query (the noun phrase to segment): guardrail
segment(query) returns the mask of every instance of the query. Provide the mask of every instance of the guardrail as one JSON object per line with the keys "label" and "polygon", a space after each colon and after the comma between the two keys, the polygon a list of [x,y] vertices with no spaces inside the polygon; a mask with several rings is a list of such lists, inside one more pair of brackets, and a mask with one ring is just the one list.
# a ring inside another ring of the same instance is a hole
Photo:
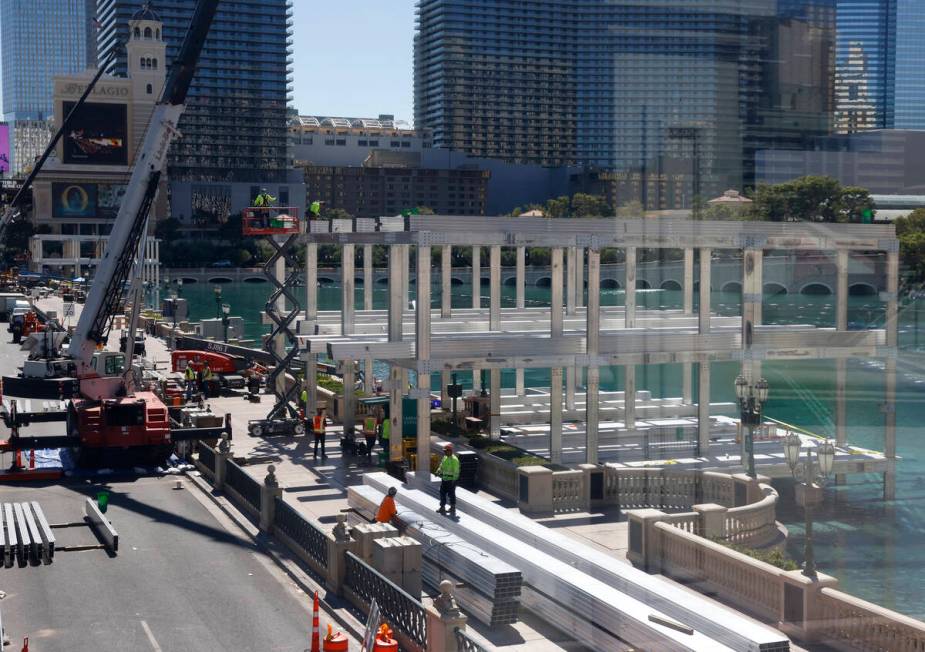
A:
{"label": "guardrail", "polygon": [[395,633],[407,640],[399,642],[405,647],[411,647],[422,651],[427,649],[427,618],[425,608],[421,603],[364,562],[351,552],[346,552],[346,565],[345,588],[349,590],[348,597],[355,597],[360,603],[359,608],[367,609],[374,598],[380,608],[383,618],[391,624]]}
{"label": "guardrail", "polygon": [[458,652],[488,652],[488,650],[482,646],[472,638],[463,630],[456,628],[454,631]]}
{"label": "guardrail", "polygon": [[200,469],[209,473],[214,477],[215,471],[215,450],[205,444],[201,443],[198,446],[198,458]]}
{"label": "guardrail", "polygon": [[240,466],[229,460],[226,464],[226,469],[225,488],[232,491],[240,496],[242,500],[242,506],[246,509],[255,514],[259,514],[261,506],[261,498],[260,485],[258,481],[250,477]]}
{"label": "guardrail", "polygon": [[583,511],[587,509],[584,487],[584,475],[583,471],[560,471],[552,473],[552,499],[553,511],[557,513]]}
{"label": "guardrail", "polygon": [[483,453],[479,455],[479,463],[477,473],[477,480],[479,484],[502,498],[514,501],[518,500],[518,474],[517,467],[513,464],[489,454]]}
{"label": "guardrail", "polygon": [[925,649],[925,623],[854,597],[833,588],[822,588],[818,600],[818,638],[835,647],[863,652],[878,652],[886,650],[893,652],[920,652]]}
{"label": "guardrail", "polygon": [[326,534],[316,525],[307,519],[280,498],[273,498],[276,502],[274,526],[274,532],[281,534],[288,540],[284,542],[297,553],[306,553],[300,555],[314,567],[316,571],[323,575],[328,571],[328,546]]}

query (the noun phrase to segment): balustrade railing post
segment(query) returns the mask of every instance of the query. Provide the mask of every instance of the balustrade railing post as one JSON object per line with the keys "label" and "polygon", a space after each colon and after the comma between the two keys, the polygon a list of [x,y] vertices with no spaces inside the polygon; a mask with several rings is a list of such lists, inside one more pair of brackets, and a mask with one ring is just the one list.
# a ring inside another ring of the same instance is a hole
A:
{"label": "balustrade railing post", "polygon": [[226,475],[227,463],[232,456],[227,438],[224,434],[219,444],[219,447],[215,454],[214,487],[215,491],[222,491],[224,487]]}
{"label": "balustrade railing post", "polygon": [[433,606],[425,607],[427,622],[427,652],[456,652],[458,648],[455,632],[456,628],[465,631],[466,627],[467,617],[460,611],[453,595],[453,584],[448,580],[443,580],[440,584],[440,595],[433,600]]}
{"label": "balustrade railing post", "polygon": [[779,629],[789,635],[807,642],[817,641],[825,624],[821,620],[820,596],[822,588],[837,588],[838,582],[836,578],[821,573],[817,573],[815,578],[808,578],[799,571],[787,571],[781,573],[779,586],[781,591]]}
{"label": "balustrade railing post", "polygon": [[700,535],[707,539],[724,539],[726,535],[725,528],[726,516],[728,509],[720,505],[710,503],[705,504],[699,504],[692,507],[693,511],[699,514],[700,518]]}
{"label": "balustrade railing post", "polygon": [[275,520],[275,508],[276,504],[275,499],[282,496],[282,490],[275,475],[275,465],[270,464],[268,468],[268,472],[263,483],[260,487],[260,510],[259,527],[262,532],[269,533],[272,531]]}
{"label": "balustrade railing post", "polygon": [[326,533],[327,541],[327,566],[326,589],[332,593],[339,596],[343,594],[343,588],[346,575],[346,552],[358,553],[358,542],[351,538],[345,522],[345,515],[337,514],[337,523],[330,533]]}

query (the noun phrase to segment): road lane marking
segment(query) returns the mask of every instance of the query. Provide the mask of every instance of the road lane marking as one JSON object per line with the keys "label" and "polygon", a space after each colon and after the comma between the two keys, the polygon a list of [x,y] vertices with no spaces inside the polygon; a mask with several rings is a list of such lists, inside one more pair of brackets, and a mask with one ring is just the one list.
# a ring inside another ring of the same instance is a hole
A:
{"label": "road lane marking", "polygon": [[163,652],[162,649],[156,640],[151,629],[145,620],[140,620],[141,624],[147,637],[153,648],[154,652]]}

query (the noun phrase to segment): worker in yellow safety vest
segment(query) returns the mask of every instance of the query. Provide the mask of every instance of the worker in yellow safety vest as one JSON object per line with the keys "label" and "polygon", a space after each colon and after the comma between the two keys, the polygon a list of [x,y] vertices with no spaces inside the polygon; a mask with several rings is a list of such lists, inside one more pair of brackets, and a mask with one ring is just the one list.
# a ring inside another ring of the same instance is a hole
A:
{"label": "worker in yellow safety vest", "polygon": [[314,436],[314,460],[317,460],[318,454],[319,442],[321,449],[322,459],[326,459],[325,446],[325,435],[326,421],[324,408],[319,408],[312,421],[312,429]]}
{"label": "worker in yellow safety vest", "polygon": [[455,487],[460,475],[460,459],[454,454],[452,444],[448,443],[444,447],[444,455],[436,471],[436,475],[440,478],[441,482],[439,493],[440,505],[437,512],[441,514],[446,514],[445,507],[448,499],[450,507],[450,516],[455,516],[456,512],[456,504]]}
{"label": "worker in yellow safety vest", "polygon": [[378,421],[375,415],[368,415],[364,418],[363,427],[363,432],[366,444],[367,457],[371,464],[372,461],[372,453],[376,440],[378,428]]}
{"label": "worker in yellow safety vest", "polygon": [[186,400],[191,400],[195,387],[196,377],[196,373],[191,365],[187,364],[184,374],[185,384]]}

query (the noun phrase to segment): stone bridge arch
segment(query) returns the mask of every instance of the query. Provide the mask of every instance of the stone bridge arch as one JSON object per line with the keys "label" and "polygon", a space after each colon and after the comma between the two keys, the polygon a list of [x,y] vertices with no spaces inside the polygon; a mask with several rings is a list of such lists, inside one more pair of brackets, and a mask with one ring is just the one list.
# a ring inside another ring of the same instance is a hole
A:
{"label": "stone bridge arch", "polygon": [[799,292],[800,294],[809,295],[830,295],[835,294],[829,285],[817,281],[813,281],[802,286]]}

